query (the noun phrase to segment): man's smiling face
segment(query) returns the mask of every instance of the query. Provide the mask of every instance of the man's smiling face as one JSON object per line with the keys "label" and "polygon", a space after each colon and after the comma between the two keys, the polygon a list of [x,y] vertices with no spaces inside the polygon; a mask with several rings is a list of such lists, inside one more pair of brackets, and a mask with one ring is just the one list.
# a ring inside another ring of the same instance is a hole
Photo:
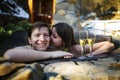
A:
{"label": "man's smiling face", "polygon": [[32,31],[31,38],[28,38],[29,43],[30,43],[35,50],[46,50],[48,47],[50,42],[50,38],[49,31],[47,27],[40,27],[42,28],[37,28]]}

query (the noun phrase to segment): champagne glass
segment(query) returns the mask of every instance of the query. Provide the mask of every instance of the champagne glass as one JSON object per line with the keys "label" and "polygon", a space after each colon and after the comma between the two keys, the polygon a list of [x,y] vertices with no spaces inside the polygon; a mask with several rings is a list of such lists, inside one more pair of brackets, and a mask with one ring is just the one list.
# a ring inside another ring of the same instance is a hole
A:
{"label": "champagne glass", "polygon": [[84,55],[84,49],[86,44],[87,36],[87,30],[80,30],[79,33],[79,42],[81,49],[80,48],[81,52],[81,57],[78,58],[83,59],[85,58]]}
{"label": "champagne glass", "polygon": [[88,43],[90,53],[89,57],[93,57],[93,53],[92,55],[93,50],[93,46],[96,39],[96,37],[95,30],[89,30],[88,33],[87,43]]}

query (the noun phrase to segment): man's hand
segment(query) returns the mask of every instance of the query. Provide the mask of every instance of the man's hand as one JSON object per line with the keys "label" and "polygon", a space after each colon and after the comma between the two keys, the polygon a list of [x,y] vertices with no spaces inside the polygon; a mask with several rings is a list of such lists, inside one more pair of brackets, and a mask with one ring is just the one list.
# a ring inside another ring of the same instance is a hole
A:
{"label": "man's hand", "polygon": [[59,57],[68,58],[72,58],[74,55],[71,53],[63,51],[54,51],[56,52],[52,52],[52,58],[61,58]]}

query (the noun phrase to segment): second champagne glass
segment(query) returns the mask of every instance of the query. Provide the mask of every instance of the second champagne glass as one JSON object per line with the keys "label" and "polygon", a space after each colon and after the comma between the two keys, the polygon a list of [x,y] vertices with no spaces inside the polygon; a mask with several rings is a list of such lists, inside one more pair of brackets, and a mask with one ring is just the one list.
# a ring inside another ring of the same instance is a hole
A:
{"label": "second champagne glass", "polygon": [[89,48],[90,53],[89,57],[93,57],[93,53],[92,55],[93,50],[93,46],[96,39],[96,35],[95,30],[91,30],[89,31],[88,32],[88,36],[87,41]]}
{"label": "second champagne glass", "polygon": [[84,55],[84,49],[86,44],[87,36],[87,30],[80,30],[79,33],[79,42],[81,49],[80,48],[81,52],[81,57],[78,57],[82,59],[85,58]]}

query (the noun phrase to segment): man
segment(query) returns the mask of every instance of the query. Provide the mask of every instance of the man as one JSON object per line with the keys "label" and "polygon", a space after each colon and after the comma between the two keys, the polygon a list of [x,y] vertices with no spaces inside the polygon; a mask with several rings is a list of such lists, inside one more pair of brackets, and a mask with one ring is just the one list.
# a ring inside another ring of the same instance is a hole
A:
{"label": "man", "polygon": [[[27,62],[46,59],[52,58],[56,58],[68,56],[73,56],[73,54],[67,52],[61,51],[50,51],[49,45],[50,41],[50,38],[51,32],[48,25],[45,23],[41,22],[37,22],[33,24],[28,31],[28,41],[30,45],[28,46],[24,46],[11,49],[7,50],[4,55],[5,58],[11,60],[11,61],[22,62]],[[50,52],[45,52],[48,51]]]}

